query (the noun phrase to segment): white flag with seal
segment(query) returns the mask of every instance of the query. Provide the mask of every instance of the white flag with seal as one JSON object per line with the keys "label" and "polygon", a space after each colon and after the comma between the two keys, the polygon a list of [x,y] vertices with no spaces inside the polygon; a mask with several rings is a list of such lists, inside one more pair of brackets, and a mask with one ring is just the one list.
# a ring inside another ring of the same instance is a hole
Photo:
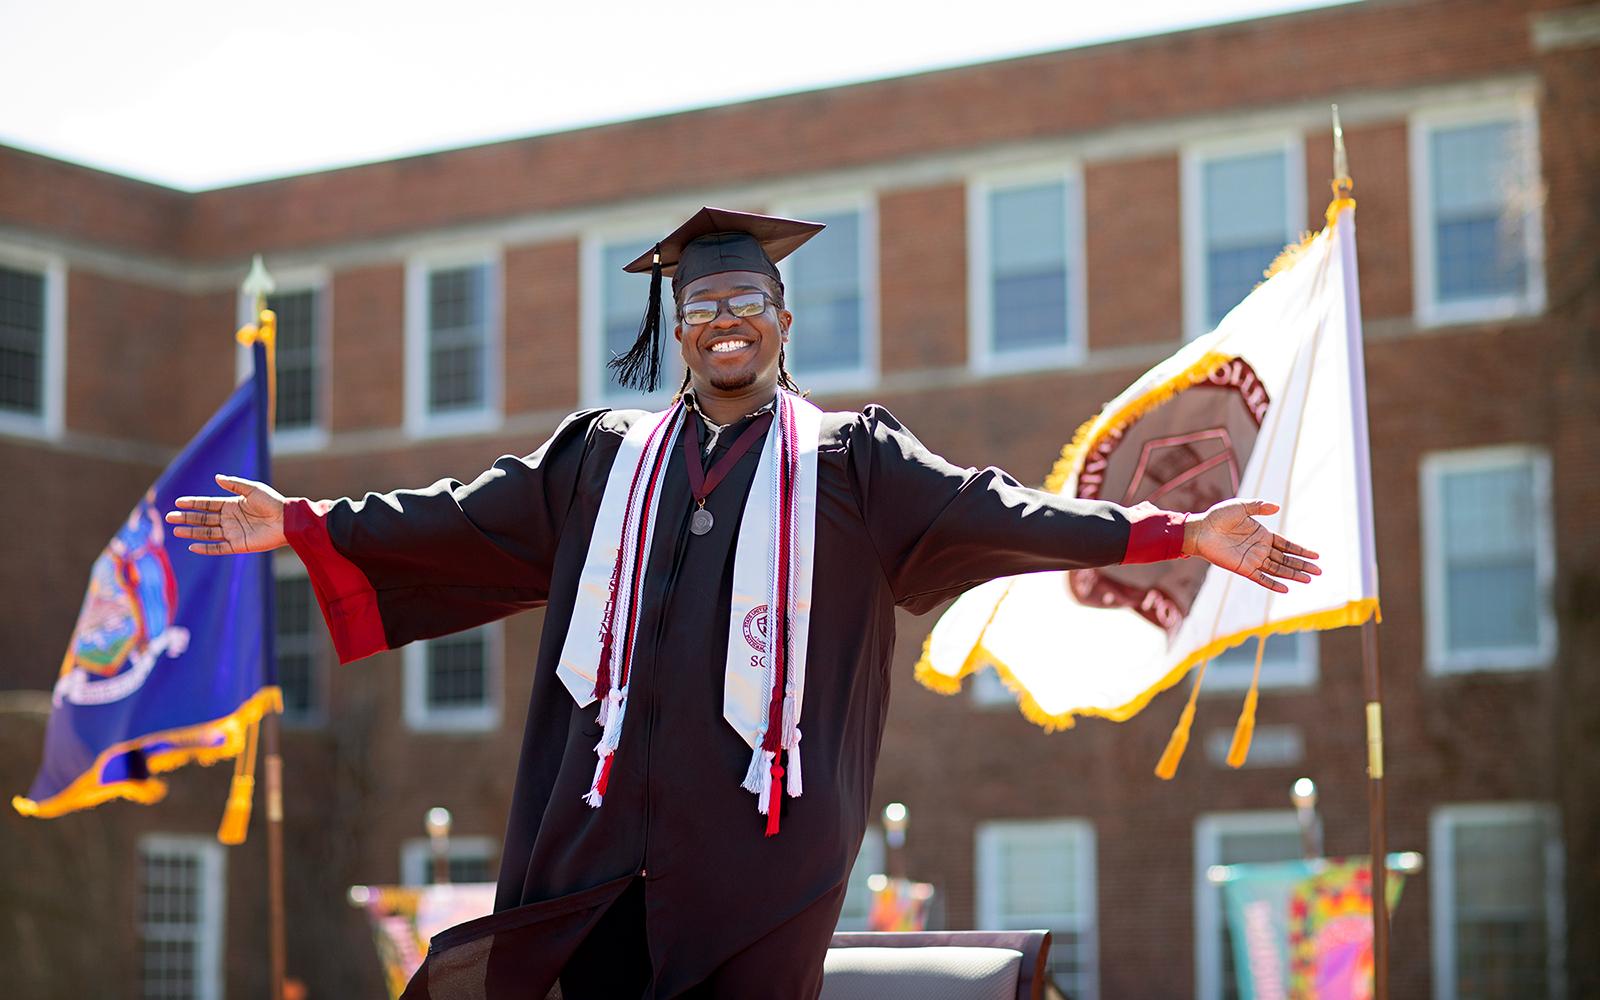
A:
{"label": "white flag with seal", "polygon": [[[938,692],[955,693],[965,675],[992,667],[1015,693],[1025,716],[1049,729],[1070,727],[1079,715],[1126,721],[1162,691],[1231,646],[1275,634],[1359,624],[1378,612],[1353,200],[1342,196],[1329,205],[1326,228],[1280,257],[1268,278],[1210,332],[1151,369],[1080,429],[1065,449],[1045,488],[1065,495],[1134,504],[1146,500],[1170,510],[1201,511],[1231,496],[1278,502],[1281,512],[1261,519],[1273,530],[1319,553],[1322,574],[1284,594],[1268,590],[1198,559],[1019,576],[992,581],[963,595],[937,622],[916,670],[919,681]],[[1253,724],[1256,686],[1252,683],[1229,762],[1241,764]],[[1193,697],[1158,773],[1169,778],[1183,749]]]}

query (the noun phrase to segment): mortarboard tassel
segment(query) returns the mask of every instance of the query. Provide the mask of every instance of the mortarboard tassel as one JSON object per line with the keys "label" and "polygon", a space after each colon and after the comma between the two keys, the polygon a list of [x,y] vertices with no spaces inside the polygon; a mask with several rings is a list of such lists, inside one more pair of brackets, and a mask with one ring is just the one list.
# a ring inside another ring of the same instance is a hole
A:
{"label": "mortarboard tassel", "polygon": [[646,392],[654,392],[659,385],[661,354],[660,326],[662,272],[659,242],[653,250],[650,289],[647,308],[635,342],[627,353],[613,358],[608,365],[616,372],[618,382],[623,386]]}

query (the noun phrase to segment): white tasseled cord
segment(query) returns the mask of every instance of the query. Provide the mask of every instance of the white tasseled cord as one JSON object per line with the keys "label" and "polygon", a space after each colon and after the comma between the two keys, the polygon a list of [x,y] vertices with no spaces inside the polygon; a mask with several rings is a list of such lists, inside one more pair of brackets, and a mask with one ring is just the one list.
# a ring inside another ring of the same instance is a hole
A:
{"label": "white tasseled cord", "polygon": [[[788,751],[786,759],[786,790],[789,797],[796,798],[803,794],[800,746],[801,734],[799,727],[800,698],[804,682],[804,664],[792,658],[792,642],[785,651],[785,660],[788,665],[783,706],[783,727],[782,746]],[[784,421],[782,427],[785,444],[785,459],[792,471],[788,509],[783,512],[791,529],[789,550],[786,554],[790,567],[785,606],[787,621],[782,633],[786,638],[792,634],[799,568],[798,553],[798,477],[797,444],[793,439],[793,409],[786,406],[780,414]]]}
{"label": "white tasseled cord", "polygon": [[765,628],[762,682],[762,727],[757,733],[751,759],[741,787],[757,796],[758,813],[767,815],[770,793],[771,769],[775,754],[763,749],[768,724],[767,711],[776,682],[775,665],[775,651],[778,633],[775,609],[777,605],[777,568],[779,556],[779,519],[782,515],[780,491],[784,450],[782,427],[786,399],[780,388],[774,411],[774,427],[777,432],[768,436],[775,453],[775,460],[772,464],[771,505],[769,516],[768,576],[767,599],[764,618]]}
{"label": "white tasseled cord", "polygon": [[[631,682],[624,682],[624,651],[630,649],[633,637],[631,596],[634,580],[633,568],[641,547],[647,553],[656,509],[645,501],[651,491],[647,489],[634,499],[624,519],[620,557],[622,565],[615,602],[610,660],[608,666],[610,686],[598,709],[597,720],[602,727],[602,735],[595,748],[597,762],[590,789],[582,798],[590,806],[597,809],[603,802],[602,780],[605,776],[608,762],[617,749],[626,712],[627,696]],[[669,447],[673,436],[670,425],[667,432],[659,436],[652,448],[646,448],[640,459],[646,468],[653,466],[661,448]],[[644,525],[643,538],[635,529],[636,525]],[[669,419],[674,427],[677,422],[674,417]]]}

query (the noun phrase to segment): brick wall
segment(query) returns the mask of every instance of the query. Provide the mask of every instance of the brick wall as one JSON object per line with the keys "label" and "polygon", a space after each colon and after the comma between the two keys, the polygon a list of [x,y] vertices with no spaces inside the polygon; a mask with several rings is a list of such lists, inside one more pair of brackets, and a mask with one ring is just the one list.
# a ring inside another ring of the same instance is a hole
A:
{"label": "brick wall", "polygon": [[[1182,325],[1179,148],[1087,156],[1083,164],[1090,355],[1085,368],[978,377],[967,372],[967,187],[896,168],[931,158],[1215,115],[1219,129],[1285,103],[1522,74],[1538,82],[1551,308],[1538,318],[1419,331],[1412,319],[1412,251],[1405,115],[1346,126],[1359,209],[1377,526],[1385,618],[1379,634],[1389,736],[1389,837],[1392,848],[1428,850],[1428,815],[1441,802],[1547,798],[1563,804],[1572,986],[1594,982],[1600,887],[1594,801],[1597,692],[1589,664],[1600,641],[1600,537],[1586,515],[1600,500],[1596,458],[1600,116],[1592,48],[1533,53],[1527,3],[1390,0],[859,85],[186,196],[0,148],[0,234],[17,231],[69,248],[66,435],[55,443],[0,436],[0,517],[8,528],[0,594],[21,626],[0,631],[0,688],[48,688],[79,602],[87,567],[131,502],[233,385],[235,297],[216,277],[257,249],[331,261],[331,450],[279,458],[277,484],[290,494],[336,496],[475,475],[502,453],[527,453],[580,397],[579,215],[660,194],[693,208],[706,190],[868,166],[890,178],[877,192],[882,387],[821,397],[829,407],[885,403],[933,449],[960,463],[999,466],[1036,485],[1078,423],[1179,342]],[[1233,728],[1241,695],[1203,694],[1188,757],[1170,784],[1151,777],[1184,695],[1173,690],[1128,724],[1085,721],[1070,733],[1046,735],[1011,712],[920,689],[910,671],[932,619],[902,615],[889,722],[875,798],[912,807],[908,870],[939,885],[947,924],[966,927],[975,917],[974,830],[986,818],[1071,816],[1092,820],[1097,835],[1101,996],[1181,996],[1193,991],[1193,825],[1202,812],[1286,808],[1289,782],[1305,773],[1318,780],[1329,852],[1366,851],[1367,793],[1358,635],[1350,629],[1320,637],[1317,688],[1263,693],[1260,723],[1296,726],[1306,743],[1303,763],[1229,771],[1204,755],[1206,736]],[[458,834],[500,836],[542,615],[508,620],[501,727],[479,737],[411,734],[401,722],[401,654],[390,653],[332,672],[328,726],[286,733],[291,967],[319,995],[369,995],[380,989],[359,915],[340,902],[346,885],[396,879],[400,846],[435,803],[453,809]],[[1548,447],[1555,467],[1562,656],[1549,671],[1436,678],[1423,672],[1418,461],[1429,451],[1516,441]],[[514,216],[544,220],[552,231],[503,246],[505,429],[461,437],[414,440],[403,435],[405,245]],[[127,914],[132,843],[141,830],[213,831],[225,795],[226,773],[191,769],[157,810],[115,804],[51,828],[0,817],[0,842],[43,852],[57,828],[101,847],[112,895],[83,894],[63,865],[18,879],[32,900],[58,893]],[[249,845],[229,853],[229,991],[260,990],[262,829],[258,815]],[[1409,884],[1394,923],[1393,996],[1427,996],[1431,986],[1427,874]],[[1320,227],[1332,146],[1321,129],[1305,134],[1307,227]],[[41,730],[33,722],[3,772],[15,792],[32,777]],[[78,244],[167,264],[109,269],[71,258]],[[131,976],[136,958],[126,940],[104,965],[111,982]],[[707,132],[742,136],[708,164],[697,142]]]}

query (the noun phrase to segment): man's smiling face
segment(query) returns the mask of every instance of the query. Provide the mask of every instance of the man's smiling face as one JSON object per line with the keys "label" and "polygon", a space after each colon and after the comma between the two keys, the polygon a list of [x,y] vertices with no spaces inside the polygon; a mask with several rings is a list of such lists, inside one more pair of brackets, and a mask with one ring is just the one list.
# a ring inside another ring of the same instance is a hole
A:
{"label": "man's smiling face", "polygon": [[[674,331],[697,391],[709,388],[726,394],[777,386],[779,351],[785,342],[792,315],[777,304],[777,282],[758,272],[734,271],[704,276],[686,285],[677,296],[680,320]],[[682,321],[683,307],[692,303],[712,303],[717,313],[710,322],[696,325]],[[735,316],[728,304],[730,299],[763,294],[767,297],[758,313],[744,317]]]}

